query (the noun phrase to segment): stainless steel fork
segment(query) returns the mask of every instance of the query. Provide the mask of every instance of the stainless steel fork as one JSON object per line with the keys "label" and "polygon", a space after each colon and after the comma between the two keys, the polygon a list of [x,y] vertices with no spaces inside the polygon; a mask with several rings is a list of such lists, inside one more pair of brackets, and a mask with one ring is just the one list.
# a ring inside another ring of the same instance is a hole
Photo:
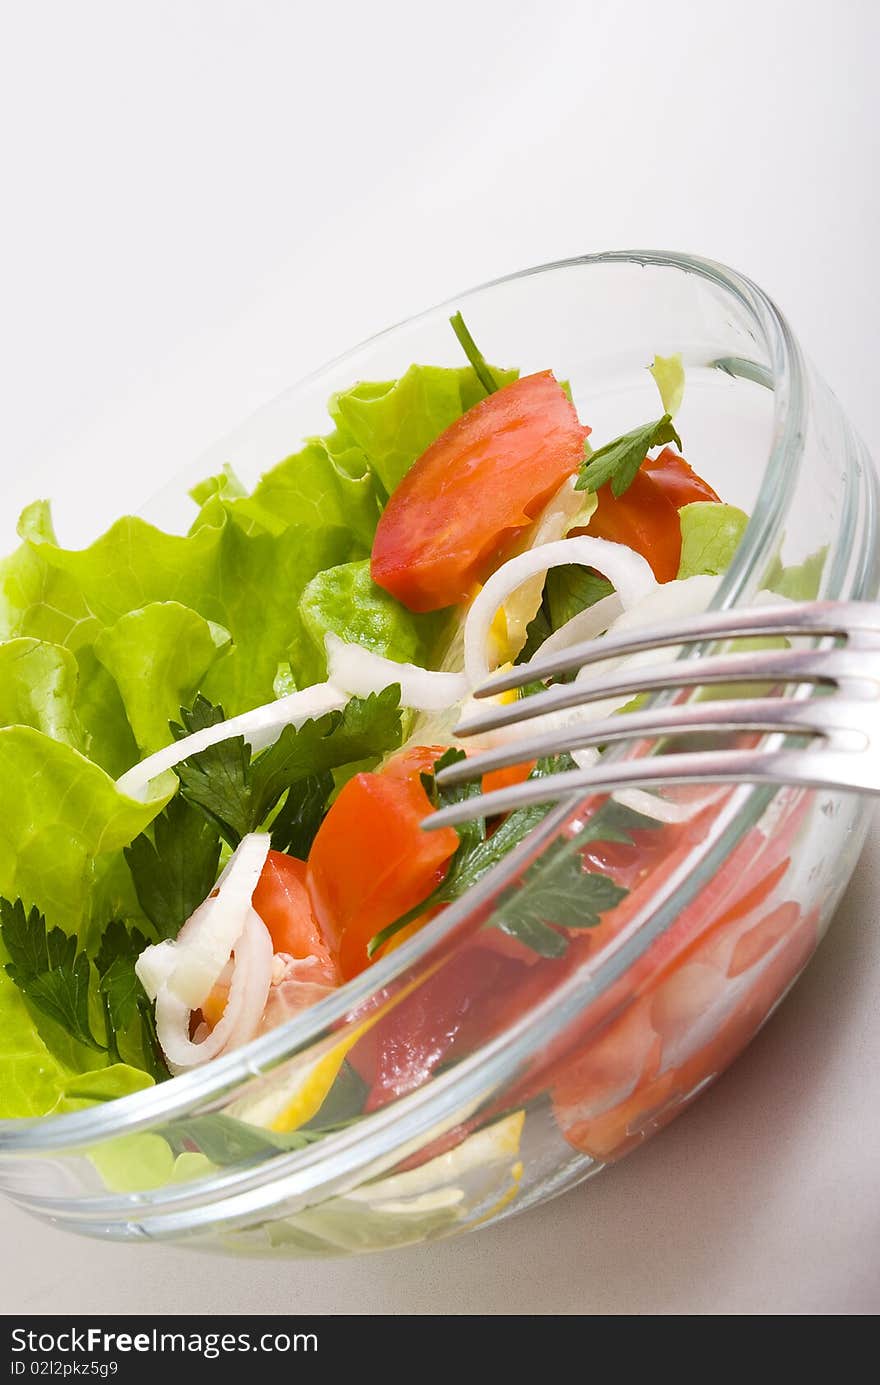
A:
{"label": "stainless steel fork", "polygon": [[[663,690],[677,692],[711,685],[760,684],[780,689],[777,695],[666,703],[581,723],[575,721],[514,739],[439,771],[437,785],[447,787],[480,778],[487,772],[557,754],[629,740],[664,741],[689,733],[782,732],[769,747],[670,751],[627,761],[617,760],[530,779],[508,788],[464,798],[429,816],[422,825],[429,830],[538,803],[548,803],[593,792],[699,782],[781,783],[880,794],[880,604],[814,602],[771,605],[706,614],[660,623],[648,630],[590,640],[491,678],[474,693],[480,699],[576,670],[578,679],[491,709],[455,728],[456,737],[480,735],[601,700]],[[589,676],[585,671],[607,660],[671,646],[684,646],[677,659]],[[708,642],[785,636],[810,638],[810,646],[704,652]],[[802,745],[779,744],[787,737],[803,738]]]}

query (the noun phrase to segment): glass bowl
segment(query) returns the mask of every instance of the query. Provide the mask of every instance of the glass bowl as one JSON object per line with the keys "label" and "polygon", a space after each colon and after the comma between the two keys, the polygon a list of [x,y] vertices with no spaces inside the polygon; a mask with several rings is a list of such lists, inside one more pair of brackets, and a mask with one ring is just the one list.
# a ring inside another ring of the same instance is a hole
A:
{"label": "glass bowl", "polygon": [[[639,826],[627,842],[614,839],[609,799],[592,798],[549,811],[534,832],[461,900],[355,980],[288,1024],[201,1069],[130,1097],[51,1118],[0,1124],[0,1187],[21,1207],[53,1225],[113,1240],[161,1240],[241,1254],[325,1257],[456,1235],[521,1211],[593,1175],[646,1139],[688,1105],[738,1054],[791,986],[821,939],[862,846],[868,818],[857,795],[742,785],[681,810],[682,821]],[[869,459],[828,389],[806,365],[787,322],[760,288],[722,265],[677,254],[617,251],[548,265],[489,284],[383,333],[312,375],[243,424],[141,512],[169,528],[186,527],[185,485],[229,462],[248,483],[311,433],[327,431],[327,397],[359,379],[395,378],[412,362],[461,364],[447,318],[459,306],[490,358],[531,371],[547,367],[569,380],[580,415],[602,440],[657,412],[654,386],[645,368],[655,354],[682,353],[689,381],[679,423],[689,461],[727,499],[753,515],[715,602],[723,608],[746,602],[784,567],[798,566],[828,598],[873,599],[878,594],[877,483]],[[563,955],[544,957],[509,938],[497,924],[525,908],[571,928]],[[622,897],[598,917],[583,865],[617,880]]]}

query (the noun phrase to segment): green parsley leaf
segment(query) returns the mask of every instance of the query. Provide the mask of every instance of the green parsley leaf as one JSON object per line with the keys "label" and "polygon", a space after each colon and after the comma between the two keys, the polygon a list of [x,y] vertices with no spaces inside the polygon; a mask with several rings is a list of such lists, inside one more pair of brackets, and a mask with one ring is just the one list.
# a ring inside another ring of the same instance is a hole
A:
{"label": "green parsley leaf", "polygon": [[[536,804],[526,806],[509,814],[491,835],[487,836],[485,819],[477,819],[458,825],[459,846],[442,881],[426,899],[374,936],[368,946],[368,954],[371,958],[390,938],[433,906],[452,902],[474,884],[536,826],[548,812],[551,805]],[[437,806],[446,806],[481,794],[479,780],[442,789],[436,795]],[[573,762],[566,756],[539,761],[528,777],[532,779],[572,767]],[[466,758],[463,750],[449,749],[435,764],[435,771]]]}
{"label": "green parsley leaf", "polygon": [[[581,849],[590,841],[631,843],[634,829],[655,828],[658,823],[609,799],[572,841],[562,843],[538,859],[502,903],[492,923],[545,957],[563,956],[569,942],[556,928],[572,929],[594,927],[601,913],[615,906],[628,893],[607,876],[585,870]],[[444,878],[427,899],[375,936],[367,948],[372,957],[390,938],[433,906],[452,902],[483,877],[539,824],[553,805],[531,804],[510,813],[489,836],[484,819],[459,825],[460,845]],[[563,755],[540,760],[528,778],[533,779],[567,771],[575,766],[570,756]],[[443,806],[480,793],[480,783],[470,783],[439,791],[439,805]],[[435,764],[435,769],[463,758],[462,751],[450,750]]]}
{"label": "green parsley leaf", "polygon": [[116,1059],[120,1060],[117,1036],[139,1020],[140,1024],[140,1046],[146,1067],[157,1081],[167,1078],[169,1074],[156,1034],[152,1007],[135,970],[135,962],[150,942],[138,928],[128,928],[120,920],[113,920],[105,928],[95,960],[111,1051]]}
{"label": "green parsley leaf", "polygon": [[344,708],[305,722],[298,730],[292,726],[286,727],[277,741],[255,758],[251,767],[252,820],[255,827],[264,821],[285,790],[307,778],[396,748],[401,741],[400,684],[395,684],[366,698],[351,698]]}
{"label": "green parsley leaf", "polygon": [[154,821],[151,828],[152,835],[140,834],[124,852],[139,903],[161,938],[174,938],[195,909],[209,894],[216,880],[221,848],[218,828],[181,795],[177,795]]}
{"label": "green parsley leaf", "polygon": [[545,588],[546,605],[552,630],[557,630],[576,615],[592,606],[614,591],[613,584],[590,569],[579,565],[567,565],[548,570]]}
{"label": "green parsley leaf", "polygon": [[7,974],[37,1009],[57,1023],[75,1040],[97,1051],[106,1052],[106,1047],[97,1040],[91,1029],[89,1010],[90,961],[86,953],[77,951],[77,939],[58,928],[47,930],[46,919],[35,906],[27,914],[20,898],[13,903],[0,898],[0,931],[11,960],[5,967]]}
{"label": "green parsley leaf", "polygon": [[[352,698],[341,711],[333,711],[305,722],[299,729],[288,725],[274,744],[253,758],[244,738],[238,736],[191,757],[176,767],[184,797],[202,811],[233,849],[246,833],[257,830],[271,814],[285,793],[300,783],[355,761],[387,753],[401,743],[400,685],[396,684],[366,698]],[[182,711],[183,727],[171,727],[177,737],[224,720],[223,710],[198,697],[191,712]]]}
{"label": "green parsley leaf", "polygon": [[612,908],[629,893],[605,874],[589,871],[584,862],[582,837],[558,843],[541,863],[541,869],[532,868],[521,885],[515,887],[500,907],[494,922],[507,934],[520,940],[543,956],[556,957],[564,954],[568,945],[566,936],[556,929],[581,929],[594,927],[599,923],[601,913]]}
{"label": "green parsley leaf", "polygon": [[528,624],[526,630],[526,642],[513,661],[517,665],[527,663],[537,654],[540,648],[549,636],[553,633],[553,629],[546,606],[546,601],[542,599],[542,603],[533,619]]}
{"label": "green parsley leaf", "polygon": [[310,775],[291,788],[273,821],[271,829],[271,844],[273,850],[285,852],[302,860],[306,859],[326,813],[329,799],[334,790],[335,782],[332,773],[326,772],[318,775]]}
{"label": "green parsley leaf", "polygon": [[615,907],[629,893],[605,874],[589,870],[584,863],[583,848],[591,841],[633,844],[632,831],[657,827],[655,821],[609,799],[574,838],[558,841],[531,866],[521,883],[514,885],[499,907],[495,922],[508,935],[517,938],[542,956],[555,957],[564,955],[568,945],[567,937],[557,929],[582,929],[596,927],[603,913]]}
{"label": "green parsley leaf", "polygon": [[[189,758],[176,768],[184,797],[197,806],[216,827],[221,836],[234,848],[250,828],[250,806],[248,785],[251,751],[242,736],[234,736]],[[171,722],[171,730],[176,740],[226,720],[222,706],[215,706],[199,693],[191,710],[181,709],[181,725]]]}
{"label": "green parsley leaf", "polygon": [[488,395],[497,391],[499,386],[490,368],[475,342],[464,321],[462,314],[459,310],[450,319],[450,323],[459,342],[480,383]]}
{"label": "green parsley leaf", "polygon": [[[514,662],[519,664],[528,662],[538,651],[548,637],[573,617],[613,592],[613,585],[604,578],[585,567],[573,564],[550,569],[547,575],[541,605],[532,621],[528,623],[526,642]],[[520,695],[525,695],[521,688]]]}
{"label": "green parsley leaf", "polygon": [[134,966],[139,956],[150,943],[137,927],[130,930],[119,919],[109,923],[104,931],[94,962],[99,975],[102,994],[107,998],[109,1015],[114,1032],[127,1028],[136,1015],[138,996],[142,989],[135,973]]}
{"label": "green parsley leaf", "polygon": [[581,469],[575,488],[593,492],[610,480],[614,497],[620,497],[631,485],[649,451],[654,447],[674,441],[681,448],[681,440],[672,423],[670,414],[666,413],[661,419],[642,426],[611,441],[588,457]]}
{"label": "green parsley leaf", "polygon": [[276,1132],[224,1114],[220,1113],[188,1116],[170,1122],[163,1127],[163,1137],[167,1139],[176,1153],[193,1152],[194,1148],[217,1166],[240,1165],[267,1158],[278,1153],[300,1150],[350,1125],[351,1120],[314,1127],[302,1126],[290,1132]]}

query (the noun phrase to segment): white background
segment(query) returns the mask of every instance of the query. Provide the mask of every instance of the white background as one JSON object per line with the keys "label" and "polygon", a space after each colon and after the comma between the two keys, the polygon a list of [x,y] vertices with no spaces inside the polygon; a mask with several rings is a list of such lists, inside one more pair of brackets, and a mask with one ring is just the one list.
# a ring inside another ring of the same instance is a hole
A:
{"label": "white background", "polygon": [[[85,539],[266,399],[362,336],[473,283],[539,261],[590,250],[641,245],[696,251],[742,268],[774,295],[873,450],[880,457],[877,384],[880,281],[873,258],[880,231],[880,126],[876,72],[880,8],[869,0],[687,4],[674,0],[324,4],[274,0],[37,0],[3,3],[0,7],[0,198],[0,350],[2,545],[12,542],[17,507],[41,493],[61,496],[60,535]],[[794,995],[729,1075],[660,1139],[593,1183],[524,1218],[463,1241],[352,1262],[305,1264],[209,1260],[171,1249],[103,1246],[65,1236],[3,1209],[2,1309],[69,1312],[864,1313],[880,1309],[880,1193],[876,1180],[880,964],[880,844],[868,849],[830,937]]]}

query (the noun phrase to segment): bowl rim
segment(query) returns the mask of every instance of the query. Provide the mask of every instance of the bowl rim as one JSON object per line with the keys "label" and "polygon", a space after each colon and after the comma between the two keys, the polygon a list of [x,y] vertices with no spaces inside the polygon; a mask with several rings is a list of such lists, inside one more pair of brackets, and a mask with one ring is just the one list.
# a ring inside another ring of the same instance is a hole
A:
{"label": "bowl rim", "polygon": [[[0,1121],[0,1160],[78,1148],[135,1132],[221,1099],[245,1081],[299,1055],[312,1062],[316,1047],[339,1037],[338,1023],[404,977],[412,969],[442,960],[471,929],[489,900],[536,855],[572,812],[570,804],[554,808],[519,846],[425,929],[299,1017],[200,1068],[153,1087],[76,1112]],[[807,377],[801,350],[786,319],[765,292],[745,276],[716,261],[684,253],[650,250],[618,250],[581,255],[534,266],[485,282],[381,330],[316,368],[238,424],[233,432],[370,346],[403,328],[463,304],[495,288],[522,279],[594,265],[628,265],[675,270],[700,277],[734,297],[756,328],[771,364],[760,381],[773,389],[773,428],[768,455],[755,507],[733,560],[712,602],[713,610],[733,606],[771,554],[802,461],[807,421]],[[715,831],[689,855],[687,877],[675,881],[657,907],[649,907],[613,954],[602,957],[589,986],[595,997],[647,949],[686,899],[687,883],[704,861],[733,849],[779,790],[776,786],[739,786]],[[453,1088],[460,1097],[470,1071],[490,1058],[491,1043],[451,1070],[382,1110],[362,1117],[352,1129],[319,1142],[322,1150],[347,1148],[354,1140],[366,1158],[372,1129],[378,1136],[403,1113],[437,1107]],[[511,1029],[533,1033],[538,1007],[529,1011]],[[626,754],[623,745],[610,753],[609,760]],[[152,1200],[148,1193],[137,1195],[139,1202]],[[508,1056],[513,1049],[505,1030]],[[871,515],[876,508],[875,480]],[[131,1197],[120,1199],[131,1210]],[[186,1199],[186,1184],[178,1194]]]}

